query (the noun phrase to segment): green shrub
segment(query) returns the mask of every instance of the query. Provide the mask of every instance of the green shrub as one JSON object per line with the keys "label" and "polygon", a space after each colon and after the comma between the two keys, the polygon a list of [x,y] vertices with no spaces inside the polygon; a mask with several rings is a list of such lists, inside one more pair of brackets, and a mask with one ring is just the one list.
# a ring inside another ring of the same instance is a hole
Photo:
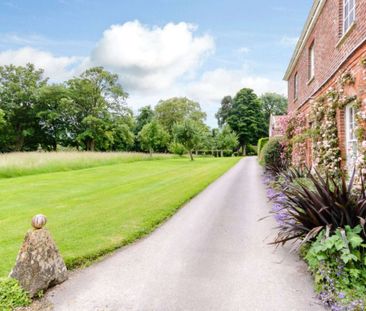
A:
{"label": "green shrub", "polygon": [[258,150],[258,154],[259,156],[261,152],[264,147],[268,142],[269,141],[269,137],[264,137],[266,138],[262,138],[258,140],[258,145],[257,143]]}
{"label": "green shrub", "polygon": [[325,228],[312,243],[309,243],[307,248],[303,253],[305,259],[309,267],[315,278],[316,291],[320,292],[320,299],[334,310],[365,310],[364,305],[366,301],[365,295],[366,287],[366,271],[365,242],[361,235],[362,229],[360,225],[352,229],[348,225],[343,229],[338,229],[331,235]]}
{"label": "green shrub", "polygon": [[229,157],[233,156],[233,151],[229,150],[224,150],[223,153],[224,158],[225,157]]}
{"label": "green shrub", "polygon": [[20,286],[17,280],[9,278],[0,279],[0,310],[5,311],[10,311],[17,307],[21,307],[29,305],[31,301],[27,294]]}
{"label": "green shrub", "polygon": [[246,147],[246,155],[251,156],[253,156],[257,155],[257,146],[255,146],[248,144]]}
{"label": "green shrub", "polygon": [[[307,169],[306,178],[306,183],[302,183],[298,178],[296,183],[290,182],[283,188],[283,196],[281,213],[286,212],[288,219],[285,219],[286,226],[282,226],[275,243],[283,244],[288,241],[300,239],[304,241],[314,239],[321,230],[326,229],[333,234],[339,228],[344,228],[348,227],[353,228],[364,222],[366,218],[366,184],[362,182],[360,185],[354,183],[353,177],[348,183],[344,174],[340,180],[330,177],[323,179],[317,171],[313,172]],[[290,181],[294,177],[294,173],[288,176],[291,169],[281,174],[286,180]],[[366,232],[362,229],[361,237],[366,239]],[[313,186],[309,187],[310,182]]]}
{"label": "green shrub", "polygon": [[261,164],[267,167],[270,167],[279,165],[284,162],[281,156],[283,154],[284,148],[282,142],[282,137],[273,137],[268,140],[268,142],[263,148],[261,152]]}
{"label": "green shrub", "polygon": [[169,146],[168,148],[169,152],[177,155],[181,156],[187,152],[185,148],[182,144],[176,142],[172,142]]}

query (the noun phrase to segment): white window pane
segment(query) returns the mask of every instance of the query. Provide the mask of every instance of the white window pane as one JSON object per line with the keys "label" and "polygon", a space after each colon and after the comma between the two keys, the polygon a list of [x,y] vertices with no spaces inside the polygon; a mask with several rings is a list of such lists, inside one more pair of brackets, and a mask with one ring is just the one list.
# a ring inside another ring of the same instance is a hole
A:
{"label": "white window pane", "polygon": [[343,31],[344,33],[348,30],[355,20],[356,18],[356,5],[355,0],[344,0],[343,15]]}
{"label": "white window pane", "polygon": [[352,12],[350,14],[350,24],[352,24],[355,20],[355,9],[353,8]]}
{"label": "white window pane", "polygon": [[349,119],[350,125],[352,122],[352,120],[353,116],[352,118],[353,113],[353,109],[351,107],[349,110]]}
{"label": "white window pane", "polygon": [[346,141],[347,163],[347,169],[348,167],[350,173],[352,173],[358,154],[358,144],[356,136],[356,128],[357,124],[356,119],[356,109],[350,105],[348,105],[345,110]]}

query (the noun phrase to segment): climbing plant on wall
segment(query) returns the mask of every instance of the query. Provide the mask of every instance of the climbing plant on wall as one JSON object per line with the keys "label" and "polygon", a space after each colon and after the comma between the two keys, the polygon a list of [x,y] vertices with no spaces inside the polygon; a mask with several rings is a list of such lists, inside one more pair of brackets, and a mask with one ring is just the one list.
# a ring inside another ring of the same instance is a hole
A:
{"label": "climbing plant on wall", "polygon": [[311,109],[312,135],[313,141],[313,166],[319,171],[334,176],[340,176],[341,160],[341,153],[339,143],[337,125],[337,109],[339,105],[339,94],[334,89],[330,89],[326,94],[313,102]]}
{"label": "climbing plant on wall", "polygon": [[[357,95],[349,96],[350,91],[349,87],[355,87],[356,79],[352,71],[344,71],[339,77],[334,87],[330,88],[325,94],[312,101],[310,111],[308,115],[298,111],[289,114],[285,139],[286,137],[287,150],[291,157],[293,167],[305,165],[306,161],[306,155],[307,143],[311,138],[312,144],[312,165],[320,172],[324,175],[329,175],[336,178],[342,174],[342,160],[339,137],[337,119],[338,110],[344,110],[347,106],[352,105],[356,112],[355,116],[356,120],[357,154],[355,165],[356,181],[360,181],[361,173],[366,179],[366,100],[364,105]],[[363,76],[366,81],[366,57],[361,61],[364,67]],[[360,94],[366,94],[366,87],[363,92],[358,85],[356,91]]]}
{"label": "climbing plant on wall", "polygon": [[299,167],[305,166],[306,162],[306,140],[308,137],[308,130],[307,126],[306,115],[302,112],[298,111],[293,113],[289,116],[288,124],[286,132],[286,140],[288,145],[287,147],[288,153],[292,155],[291,158],[292,165]]}

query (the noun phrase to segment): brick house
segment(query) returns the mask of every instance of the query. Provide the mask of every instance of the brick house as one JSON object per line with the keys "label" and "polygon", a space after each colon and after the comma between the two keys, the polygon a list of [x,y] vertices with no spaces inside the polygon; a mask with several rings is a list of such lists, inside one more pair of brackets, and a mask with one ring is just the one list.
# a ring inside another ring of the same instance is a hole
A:
{"label": "brick house", "polygon": [[270,116],[269,131],[269,137],[282,136],[284,135],[284,129],[282,124],[287,121],[287,117],[286,115],[282,115],[276,116],[272,115]]}
{"label": "brick house", "polygon": [[[310,13],[298,42],[284,78],[288,83],[289,113],[300,112],[309,117],[313,102],[331,89],[339,87],[339,81],[349,73],[352,73],[352,82],[342,86],[342,97],[356,97],[361,104],[361,110],[366,106],[366,0],[314,0]],[[343,164],[353,165],[358,142],[355,136],[356,116],[354,105],[350,104],[336,110],[336,124],[338,135],[339,147]],[[312,166],[313,158],[313,139],[308,139],[305,144],[306,152],[306,163]],[[308,119],[309,127],[312,120]]]}

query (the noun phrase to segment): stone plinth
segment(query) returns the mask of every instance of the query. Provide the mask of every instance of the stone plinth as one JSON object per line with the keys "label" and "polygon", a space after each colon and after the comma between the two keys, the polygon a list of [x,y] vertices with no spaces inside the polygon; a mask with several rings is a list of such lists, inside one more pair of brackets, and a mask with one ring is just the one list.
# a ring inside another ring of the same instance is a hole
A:
{"label": "stone plinth", "polygon": [[37,230],[30,230],[26,235],[22,246],[20,250],[14,267],[9,276],[18,280],[22,287],[33,297],[39,292],[57,284],[61,283],[67,279],[67,269],[63,260],[48,230],[46,229],[41,229]]}

